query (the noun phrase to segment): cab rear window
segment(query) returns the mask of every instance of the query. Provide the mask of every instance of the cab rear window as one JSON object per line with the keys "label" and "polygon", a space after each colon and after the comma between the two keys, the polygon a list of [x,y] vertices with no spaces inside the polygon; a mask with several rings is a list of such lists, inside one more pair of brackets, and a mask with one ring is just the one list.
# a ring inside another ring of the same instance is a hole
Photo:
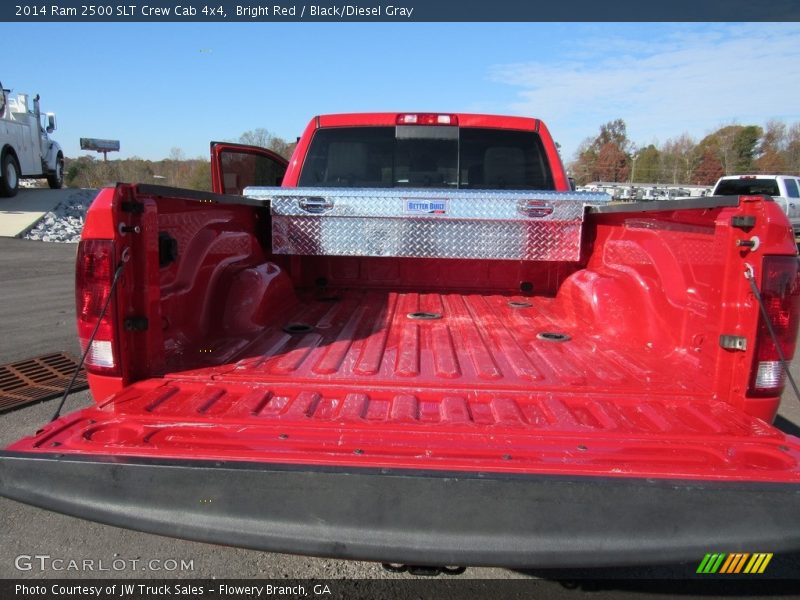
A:
{"label": "cab rear window", "polygon": [[780,194],[777,181],[773,179],[746,178],[748,179],[733,179],[720,181],[715,191],[715,195],[760,195],[779,196]]}
{"label": "cab rear window", "polygon": [[554,189],[552,176],[540,138],[535,132],[484,128],[469,128],[426,126],[398,126],[394,127],[345,127],[320,129],[314,135],[299,178],[299,186],[388,187],[472,189]]}

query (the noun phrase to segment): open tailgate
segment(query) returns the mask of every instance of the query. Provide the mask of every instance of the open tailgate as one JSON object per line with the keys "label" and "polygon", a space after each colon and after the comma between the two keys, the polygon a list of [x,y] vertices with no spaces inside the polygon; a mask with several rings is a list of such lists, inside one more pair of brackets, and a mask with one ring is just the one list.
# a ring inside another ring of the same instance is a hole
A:
{"label": "open tailgate", "polygon": [[637,564],[696,559],[711,549],[777,552],[800,549],[800,440],[722,403],[702,404],[690,398],[648,401],[562,395],[479,392],[466,396],[444,390],[349,390],[331,386],[271,385],[174,379],[141,381],[101,404],[60,418],[0,453],[0,493],[9,498],[100,522],[189,539],[275,551],[415,564],[526,566],[591,566]]}

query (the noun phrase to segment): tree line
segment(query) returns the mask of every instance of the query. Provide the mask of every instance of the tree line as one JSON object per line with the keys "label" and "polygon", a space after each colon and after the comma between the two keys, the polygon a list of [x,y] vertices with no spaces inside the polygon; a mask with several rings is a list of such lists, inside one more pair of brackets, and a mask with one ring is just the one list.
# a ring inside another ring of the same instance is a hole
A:
{"label": "tree line", "polygon": [[598,135],[582,142],[568,168],[578,184],[585,184],[593,181],[711,185],[721,176],[749,173],[800,174],[800,122],[789,125],[777,120],[769,121],[765,127],[735,124],[722,126],[698,141],[685,133],[660,144],[649,144],[638,148],[628,137],[626,125],[623,119],[616,119],[601,126]]}
{"label": "tree line", "polygon": [[[205,191],[211,191],[211,177],[209,157],[187,159],[181,149],[173,147],[168,158],[158,161],[145,160],[137,157],[105,161],[89,155],[65,160],[65,176],[66,184],[71,187],[92,188],[100,187],[118,182],[150,183],[175,187]],[[296,145],[272,134],[267,129],[259,128],[243,133],[235,142],[267,148],[289,159]]]}
{"label": "tree line", "polygon": [[[584,139],[568,169],[579,185],[595,181],[674,184],[712,185],[721,175],[748,173],[771,173],[800,174],[800,122],[789,125],[773,119],[763,127],[752,125],[724,125],[698,141],[686,133],[662,143],[637,147],[629,138],[624,120],[617,119],[601,125],[598,135]],[[207,157],[187,159],[179,148],[173,148],[168,158],[158,161],[135,158],[104,161],[88,155],[65,161],[66,184],[73,187],[99,187],[116,182],[145,182],[206,191],[211,191],[210,165]],[[236,142],[270,149],[289,159],[296,144],[274,135],[263,127],[242,133]]]}

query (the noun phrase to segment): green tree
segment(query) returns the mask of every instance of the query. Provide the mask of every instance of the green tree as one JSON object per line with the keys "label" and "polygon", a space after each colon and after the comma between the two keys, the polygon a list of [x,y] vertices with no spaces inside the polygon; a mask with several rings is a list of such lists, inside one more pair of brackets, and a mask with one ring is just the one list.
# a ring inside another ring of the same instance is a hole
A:
{"label": "green tree", "polygon": [[704,161],[707,149],[714,153],[722,168],[725,175],[752,172],[755,167],[755,161],[758,144],[763,132],[761,127],[753,125],[744,126],[740,125],[729,125],[720,128],[704,138],[698,146],[698,154]]}
{"label": "green tree", "polygon": [[210,164],[207,160],[201,159],[195,159],[192,163],[187,182],[187,188],[204,191],[211,191],[212,187],[211,182],[211,175]]}
{"label": "green tree", "polygon": [[653,143],[636,152],[631,162],[631,170],[630,179],[632,182],[645,183],[657,183],[662,181],[661,162],[661,153]]}
{"label": "green tree", "polygon": [[210,191],[210,163],[204,159],[195,159],[187,160],[179,149],[173,149],[169,159],[154,162],[136,157],[108,161],[98,160],[91,156],[84,156],[66,161],[66,182],[69,187],[100,187],[118,182],[137,183],[159,183],[175,187]]}
{"label": "green tree", "polygon": [[740,128],[734,139],[734,143],[735,163],[734,167],[737,173],[743,173],[752,172],[755,167],[756,150],[763,133],[763,129],[759,126],[749,125]]}
{"label": "green tree", "polygon": [[71,187],[90,188],[101,187],[122,180],[117,176],[116,161],[108,161],[98,160],[93,156],[86,156],[82,156],[66,165],[65,178],[67,185]]}

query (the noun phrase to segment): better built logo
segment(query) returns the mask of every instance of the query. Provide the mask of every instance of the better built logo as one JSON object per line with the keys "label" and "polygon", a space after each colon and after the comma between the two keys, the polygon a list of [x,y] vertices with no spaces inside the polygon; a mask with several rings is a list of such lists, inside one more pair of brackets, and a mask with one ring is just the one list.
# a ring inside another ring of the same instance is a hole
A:
{"label": "better built logo", "polygon": [[405,214],[447,214],[448,210],[448,200],[420,199],[405,199]]}
{"label": "better built logo", "polygon": [[696,573],[701,574],[763,574],[772,558],[774,553],[710,553],[705,555],[697,569]]}

